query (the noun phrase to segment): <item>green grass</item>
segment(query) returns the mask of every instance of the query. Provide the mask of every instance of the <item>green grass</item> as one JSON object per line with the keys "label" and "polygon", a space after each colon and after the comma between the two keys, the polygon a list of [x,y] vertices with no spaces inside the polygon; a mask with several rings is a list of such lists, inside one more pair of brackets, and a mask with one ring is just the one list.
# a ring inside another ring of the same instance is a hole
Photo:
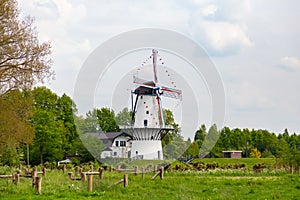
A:
{"label": "green grass", "polygon": [[202,162],[206,164],[209,163],[218,163],[220,167],[221,166],[228,165],[241,164],[245,164],[247,169],[252,169],[254,165],[260,163],[264,163],[266,167],[271,168],[275,168],[276,163],[276,159],[274,158],[204,158],[200,159],[200,158],[192,161],[191,163],[200,162]]}
{"label": "green grass", "polygon": [[93,192],[87,192],[87,182],[69,180],[67,173],[63,175],[62,171],[47,171],[46,177],[43,177],[42,186],[42,195],[37,195],[35,190],[31,185],[31,179],[21,178],[21,183],[17,186],[9,179],[0,179],[0,199],[73,199],[298,199],[300,195],[300,174],[294,174],[292,175],[284,171],[276,172],[273,170],[267,170],[261,174],[257,174],[251,171],[235,170],[225,170],[217,169],[217,170],[198,172],[193,171],[179,172],[165,172],[165,177],[161,181],[158,176],[155,180],[151,180],[153,172],[146,174],[144,180],[140,175],[129,174],[129,184],[126,189],[121,185],[112,185],[123,177],[123,173],[104,171],[104,180],[100,180],[96,175],[93,179]]}

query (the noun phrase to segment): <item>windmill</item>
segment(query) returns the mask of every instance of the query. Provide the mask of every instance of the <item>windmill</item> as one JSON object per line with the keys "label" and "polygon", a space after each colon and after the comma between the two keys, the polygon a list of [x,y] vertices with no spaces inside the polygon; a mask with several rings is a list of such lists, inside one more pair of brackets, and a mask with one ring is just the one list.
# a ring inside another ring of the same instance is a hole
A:
{"label": "windmill", "polygon": [[135,90],[131,92],[132,108],[132,122],[131,126],[122,130],[128,133],[132,136],[132,145],[130,157],[133,159],[154,159],[163,160],[163,155],[161,141],[166,134],[174,128],[169,126],[165,126],[163,113],[162,106],[162,101],[161,97],[167,97],[182,100],[182,91],[177,89],[172,88],[160,85],[158,81],[157,70],[157,57],[158,51],[154,49],[152,50],[153,66],[153,80],[145,80],[135,77],[133,81],[137,86]]}

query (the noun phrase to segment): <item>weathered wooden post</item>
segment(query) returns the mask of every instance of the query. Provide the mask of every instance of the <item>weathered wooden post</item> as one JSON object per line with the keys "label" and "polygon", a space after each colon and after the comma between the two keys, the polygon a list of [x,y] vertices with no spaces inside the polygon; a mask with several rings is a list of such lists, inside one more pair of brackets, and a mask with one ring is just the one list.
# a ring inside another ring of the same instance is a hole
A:
{"label": "weathered wooden post", "polygon": [[63,167],[63,173],[67,172],[66,171],[66,164],[64,164]]}
{"label": "weathered wooden post", "polygon": [[16,173],[18,174],[13,174],[13,181],[14,183],[19,184],[20,182],[20,174]]}
{"label": "weathered wooden post", "polygon": [[72,172],[68,172],[68,176],[71,181],[72,179],[73,173]]}
{"label": "weathered wooden post", "polygon": [[32,172],[32,185],[33,187],[36,183],[36,179],[37,175],[36,167]]}
{"label": "weathered wooden post", "polygon": [[35,184],[38,194],[41,194],[42,186],[42,177],[35,177]]}
{"label": "weathered wooden post", "polygon": [[22,164],[19,165],[19,170],[22,171]]}
{"label": "weathered wooden post", "polygon": [[92,192],[93,180],[93,175],[88,175],[88,191],[91,192]]}
{"label": "weathered wooden post", "polygon": [[90,172],[93,172],[93,165],[90,165]]}
{"label": "weathered wooden post", "polygon": [[77,166],[75,166],[75,176],[78,176],[79,171],[79,167]]}
{"label": "weathered wooden post", "polygon": [[110,172],[114,171],[113,170],[113,168],[111,164],[110,166]]}
{"label": "weathered wooden post", "polygon": [[138,166],[136,166],[134,167],[135,173],[134,173],[136,177],[138,174]]}
{"label": "weathered wooden post", "polygon": [[79,170],[80,175],[83,171],[83,168],[81,167]]}
{"label": "weathered wooden post", "polygon": [[294,174],[294,166],[291,166],[291,174]]}
{"label": "weathered wooden post", "polygon": [[86,174],[87,173],[83,172],[81,174],[81,179],[82,181],[86,181]]}
{"label": "weathered wooden post", "polygon": [[46,167],[43,167],[42,171],[42,173],[43,171],[42,176],[46,176]]}
{"label": "weathered wooden post", "polygon": [[142,167],[142,179],[144,179],[145,169],[146,168]]}
{"label": "weathered wooden post", "polygon": [[122,166],[118,165],[117,170],[119,172],[121,172],[121,167]]}
{"label": "weathered wooden post", "polygon": [[128,185],[128,174],[124,174],[124,187],[125,189]]}
{"label": "weathered wooden post", "polygon": [[29,175],[29,169],[27,167],[25,170],[25,175]]}
{"label": "weathered wooden post", "polygon": [[104,169],[103,168],[99,168],[99,177],[101,181],[103,178],[103,173]]}
{"label": "weathered wooden post", "polygon": [[163,179],[164,177],[164,169],[163,165],[160,169],[160,179]]}

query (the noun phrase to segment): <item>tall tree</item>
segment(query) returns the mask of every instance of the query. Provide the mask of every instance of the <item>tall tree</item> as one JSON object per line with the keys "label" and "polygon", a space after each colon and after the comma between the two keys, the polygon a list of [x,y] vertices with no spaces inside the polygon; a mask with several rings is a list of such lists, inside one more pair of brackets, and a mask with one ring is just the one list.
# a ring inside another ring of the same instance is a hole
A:
{"label": "tall tree", "polygon": [[49,57],[51,53],[51,47],[49,42],[39,44],[36,28],[33,25],[33,19],[27,16],[24,20],[20,20],[19,13],[16,0],[0,0],[0,95],[2,95],[13,89],[28,89],[38,82],[42,82],[47,78],[54,77],[50,67],[52,62]]}
{"label": "tall tree", "polygon": [[31,120],[35,128],[35,138],[34,142],[33,149],[34,154],[32,158],[37,159],[35,155],[38,155],[40,163],[43,163],[45,159],[47,160],[54,161],[58,159],[62,159],[63,154],[61,149],[63,142],[63,122],[58,119],[58,115],[57,102],[59,97],[49,89],[45,87],[38,87],[33,90],[33,98],[35,103],[34,112],[33,116]]}
{"label": "tall tree", "polygon": [[28,144],[32,143],[34,136],[34,130],[29,121],[29,118],[32,114],[32,110],[33,102],[28,92],[24,91],[13,90],[0,97],[0,153],[2,156],[0,159],[5,164],[13,165],[18,164],[21,158],[20,155],[23,155],[22,146]]}

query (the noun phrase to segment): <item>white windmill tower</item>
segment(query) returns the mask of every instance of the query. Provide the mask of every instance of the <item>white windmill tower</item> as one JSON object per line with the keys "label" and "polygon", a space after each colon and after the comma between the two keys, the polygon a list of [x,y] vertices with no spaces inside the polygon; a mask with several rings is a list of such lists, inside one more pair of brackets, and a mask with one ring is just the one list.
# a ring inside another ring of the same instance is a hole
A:
{"label": "white windmill tower", "polygon": [[[182,100],[182,91],[177,89],[162,86],[158,84],[157,71],[157,57],[158,51],[154,49],[152,51],[153,65],[153,69],[154,81],[148,81],[144,80],[134,77],[134,83],[139,86],[132,92],[132,126],[122,130],[128,133],[132,136],[132,144],[130,157],[134,160],[134,159],[163,160],[163,154],[161,140],[167,133],[174,128],[165,126],[164,121],[163,113],[161,103],[161,96],[163,96]],[[135,94],[135,100],[133,99]]]}

